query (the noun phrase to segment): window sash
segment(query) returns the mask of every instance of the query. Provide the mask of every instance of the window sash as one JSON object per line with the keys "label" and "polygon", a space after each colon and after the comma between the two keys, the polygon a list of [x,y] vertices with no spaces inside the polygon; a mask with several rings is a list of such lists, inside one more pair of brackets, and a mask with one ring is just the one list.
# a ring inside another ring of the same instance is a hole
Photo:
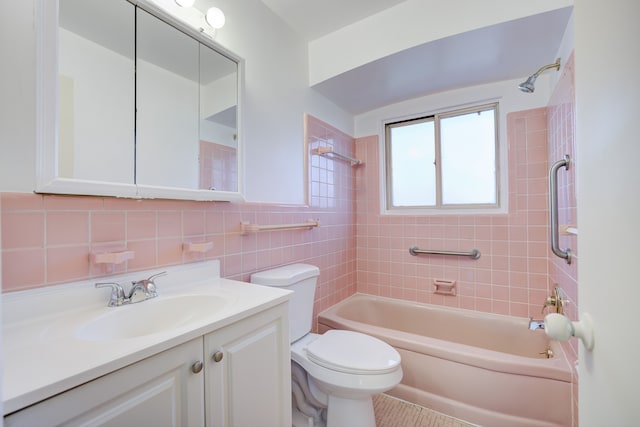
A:
{"label": "window sash", "polygon": [[[385,165],[386,207],[388,211],[420,210],[475,209],[494,209],[500,206],[500,166],[499,161],[500,157],[498,139],[499,130],[498,123],[498,103],[492,103],[451,111],[385,124]],[[493,162],[494,169],[493,186],[495,202],[491,203],[443,203],[442,149],[442,143],[441,120],[480,112],[493,111],[493,131],[494,135],[493,142],[494,151]],[[394,130],[410,125],[419,124],[425,122],[433,122],[435,143],[434,152],[435,180],[435,203],[431,204],[411,205],[394,204],[393,180],[394,178],[392,144],[393,146],[392,134]]]}

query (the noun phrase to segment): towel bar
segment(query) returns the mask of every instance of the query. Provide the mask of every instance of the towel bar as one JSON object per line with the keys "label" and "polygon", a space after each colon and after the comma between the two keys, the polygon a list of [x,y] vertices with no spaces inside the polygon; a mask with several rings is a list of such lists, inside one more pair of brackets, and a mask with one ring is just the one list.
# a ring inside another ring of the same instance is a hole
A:
{"label": "towel bar", "polygon": [[317,220],[309,220],[305,223],[280,224],[274,225],[265,225],[251,224],[247,222],[241,222],[241,234],[246,234],[251,232],[268,231],[275,230],[298,229],[309,229],[319,227],[321,221]]}
{"label": "towel bar", "polygon": [[333,147],[329,146],[322,146],[311,150],[313,154],[315,154],[324,156],[328,154],[342,159],[351,162],[353,166],[361,165],[362,161],[347,155],[341,154],[337,152],[333,151]]}

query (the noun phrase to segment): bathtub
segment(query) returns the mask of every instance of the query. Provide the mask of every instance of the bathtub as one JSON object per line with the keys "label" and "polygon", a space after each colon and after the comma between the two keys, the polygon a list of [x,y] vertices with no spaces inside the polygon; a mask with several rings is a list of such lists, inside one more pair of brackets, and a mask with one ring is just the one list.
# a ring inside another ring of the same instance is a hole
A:
{"label": "bathtub", "polygon": [[[557,342],[548,340],[543,330],[528,330],[528,319],[472,311],[361,294],[355,294],[318,315],[319,332],[323,333],[330,329],[342,329],[358,331],[377,337],[392,345],[402,355],[403,381],[387,394],[481,426],[500,427],[543,427],[572,426],[571,367]],[[547,349],[553,351],[554,357],[547,358]]]}

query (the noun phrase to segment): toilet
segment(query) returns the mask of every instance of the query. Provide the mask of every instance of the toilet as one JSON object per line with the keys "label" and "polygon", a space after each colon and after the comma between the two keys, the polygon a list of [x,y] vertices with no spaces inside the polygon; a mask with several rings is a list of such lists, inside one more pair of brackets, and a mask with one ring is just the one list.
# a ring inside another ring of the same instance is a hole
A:
{"label": "toilet", "polygon": [[292,368],[293,426],[298,427],[375,427],[372,396],[390,389],[397,385],[402,378],[401,357],[395,349],[381,340],[358,332],[331,329],[322,335],[311,333],[315,292],[319,269],[315,266],[307,264],[292,264],[252,274],[251,283],[286,288],[294,292],[289,302],[289,316]]}

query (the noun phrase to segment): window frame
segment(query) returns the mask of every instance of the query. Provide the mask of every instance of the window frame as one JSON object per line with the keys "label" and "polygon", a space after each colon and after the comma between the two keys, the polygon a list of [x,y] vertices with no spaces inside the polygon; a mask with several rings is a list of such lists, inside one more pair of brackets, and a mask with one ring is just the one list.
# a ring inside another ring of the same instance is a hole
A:
{"label": "window frame", "polygon": [[[383,140],[381,145],[383,156],[381,163],[383,174],[381,184],[384,195],[381,199],[382,211],[387,214],[405,214],[409,215],[422,214],[474,214],[483,213],[488,214],[499,213],[503,211],[503,193],[502,189],[503,177],[503,159],[501,153],[501,136],[499,101],[495,101],[461,107],[446,109],[442,111],[416,115],[398,120],[383,121]],[[496,202],[492,203],[442,204],[442,172],[441,149],[440,120],[448,117],[452,117],[489,110],[494,110],[494,129],[495,137],[494,142],[495,182]],[[435,153],[435,170],[436,204],[431,206],[392,206],[391,143],[391,129],[410,123],[418,123],[430,120],[434,121]]]}

